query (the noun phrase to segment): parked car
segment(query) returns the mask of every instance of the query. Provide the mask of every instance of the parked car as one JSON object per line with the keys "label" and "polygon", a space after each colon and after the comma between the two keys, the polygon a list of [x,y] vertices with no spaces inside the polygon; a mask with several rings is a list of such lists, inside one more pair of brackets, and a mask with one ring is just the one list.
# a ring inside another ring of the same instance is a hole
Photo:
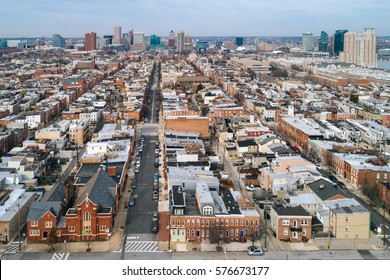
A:
{"label": "parked car", "polygon": [[252,185],[248,185],[250,186],[246,186],[246,190],[249,191],[254,191],[255,189],[256,188]]}
{"label": "parked car", "polygon": [[345,189],[347,189],[346,185],[342,182],[339,181],[337,184],[340,188]]}
{"label": "parked car", "polygon": [[329,177],[329,178],[332,182],[337,183],[338,181],[336,177],[332,175],[330,176]]}
{"label": "parked car", "polygon": [[128,206],[129,205],[131,207],[135,205],[135,200],[134,196],[131,196],[129,200]]}
{"label": "parked car", "polygon": [[159,162],[157,157],[154,162],[154,166],[156,169],[159,165]]}
{"label": "parked car", "polygon": [[234,161],[233,166],[242,166],[243,164],[243,162],[235,162]]}
{"label": "parked car", "polygon": [[158,200],[159,194],[157,193],[159,192],[155,190],[154,192],[153,190],[153,198],[154,200]]}
{"label": "parked car", "polygon": [[153,214],[153,222],[158,222],[159,218],[159,215],[157,211],[154,211]]}
{"label": "parked car", "polygon": [[137,167],[135,169],[135,173],[139,173],[140,169],[141,168]]}
{"label": "parked car", "polygon": [[154,179],[158,179],[158,172],[155,172],[154,175]]}
{"label": "parked car", "polygon": [[157,221],[153,221],[152,224],[152,232],[156,233],[157,231],[158,233],[158,222]]}
{"label": "parked car", "polygon": [[248,248],[247,252],[249,256],[262,256],[264,255],[264,251],[262,247],[258,246],[252,246],[248,247]]}

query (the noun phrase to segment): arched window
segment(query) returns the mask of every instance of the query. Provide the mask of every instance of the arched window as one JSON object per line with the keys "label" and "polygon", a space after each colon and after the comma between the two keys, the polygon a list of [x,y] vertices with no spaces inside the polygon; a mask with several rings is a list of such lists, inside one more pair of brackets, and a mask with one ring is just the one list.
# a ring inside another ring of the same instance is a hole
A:
{"label": "arched window", "polygon": [[86,212],[84,215],[84,221],[90,221],[91,220],[91,216],[89,212]]}
{"label": "arched window", "polygon": [[213,215],[213,208],[210,206],[204,206],[203,209],[203,215]]}

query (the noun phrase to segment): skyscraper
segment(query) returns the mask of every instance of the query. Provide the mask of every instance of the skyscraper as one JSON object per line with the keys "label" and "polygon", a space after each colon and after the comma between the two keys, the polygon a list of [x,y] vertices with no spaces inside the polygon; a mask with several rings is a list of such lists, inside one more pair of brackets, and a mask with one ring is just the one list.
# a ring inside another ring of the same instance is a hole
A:
{"label": "skyscraper", "polygon": [[187,53],[191,52],[193,48],[192,40],[192,36],[187,35],[185,36],[184,51]]}
{"label": "skyscraper", "polygon": [[61,48],[65,48],[65,40],[61,35],[57,34],[53,34],[52,37],[52,46],[54,47]]}
{"label": "skyscraper", "polygon": [[183,31],[179,31],[178,33],[177,31],[177,52],[182,53],[184,52],[185,38],[185,33]]}
{"label": "skyscraper", "polygon": [[113,44],[121,44],[121,36],[122,34],[121,27],[119,26],[115,27],[114,28],[114,33]]}
{"label": "skyscraper", "polygon": [[235,40],[237,46],[242,46],[244,43],[244,38],[242,37],[236,37]]}
{"label": "skyscraper", "polygon": [[350,63],[365,67],[372,68],[378,67],[377,66],[376,41],[376,36],[374,28],[365,28],[363,32],[349,32],[345,33],[344,38],[344,51],[340,53],[339,58],[341,62]]}
{"label": "skyscraper", "polygon": [[175,47],[176,42],[175,38],[175,34],[172,29],[170,33],[169,32],[168,44],[168,48],[170,49],[174,49]]}
{"label": "skyscraper", "polygon": [[314,41],[313,34],[310,32],[304,32],[302,36],[302,42],[303,50],[306,51],[313,51],[314,49]]}
{"label": "skyscraper", "polygon": [[327,33],[325,31],[321,31],[321,33],[319,43],[319,51],[322,52],[327,52],[328,50],[329,37]]}
{"label": "skyscraper", "polygon": [[96,33],[93,32],[85,34],[85,51],[89,51],[96,50]]}
{"label": "skyscraper", "polygon": [[344,35],[349,31],[347,30],[336,30],[334,36],[334,49],[333,51],[334,55],[339,55],[344,49]]}
{"label": "skyscraper", "polygon": [[145,43],[145,33],[141,32],[134,32],[133,34],[134,38],[133,36],[133,41],[134,45],[141,45]]}
{"label": "skyscraper", "polygon": [[134,43],[134,36],[133,29],[130,29],[128,33],[129,35],[129,41],[130,45],[133,45]]}
{"label": "skyscraper", "polygon": [[154,34],[153,33],[150,37],[150,47],[153,48],[160,46],[161,42],[160,37]]}

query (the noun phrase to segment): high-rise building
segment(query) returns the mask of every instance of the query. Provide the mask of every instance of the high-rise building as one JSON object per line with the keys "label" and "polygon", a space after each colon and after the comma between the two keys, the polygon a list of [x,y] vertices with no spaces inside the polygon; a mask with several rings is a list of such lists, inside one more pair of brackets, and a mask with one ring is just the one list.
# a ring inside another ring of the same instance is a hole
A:
{"label": "high-rise building", "polygon": [[93,32],[85,34],[85,48],[84,46],[85,51],[89,51],[96,50],[96,33]]}
{"label": "high-rise building", "polygon": [[121,37],[122,33],[121,29],[122,30],[120,26],[116,26],[115,28],[114,26],[114,33],[113,44],[121,44]]}
{"label": "high-rise building", "polygon": [[7,41],[3,40],[5,41],[0,41],[0,49],[5,48],[9,47],[8,46]]}
{"label": "high-rise building", "polygon": [[334,33],[333,36],[332,34],[330,38],[329,42],[330,41],[329,45],[328,50],[331,55],[334,55],[334,44],[335,38]]}
{"label": "high-rise building", "polygon": [[133,44],[136,45],[141,45],[145,43],[145,33],[141,32],[134,32],[133,35],[134,36],[133,39]]}
{"label": "high-rise building", "polygon": [[154,48],[161,45],[161,41],[160,37],[154,34],[153,33],[150,37],[150,47],[153,48]]}
{"label": "high-rise building", "polygon": [[133,29],[130,29],[128,33],[129,35],[129,41],[130,45],[133,45],[134,43],[134,36]]}
{"label": "high-rise building", "polygon": [[105,39],[106,43],[106,45],[110,45],[113,44],[113,35],[104,35],[103,38]]}
{"label": "high-rise building", "polygon": [[328,34],[325,31],[321,31],[320,40],[319,39],[319,44],[318,48],[320,52],[327,52],[328,50],[329,38]]}
{"label": "high-rise building", "polygon": [[66,45],[65,40],[61,35],[57,34],[53,34],[52,37],[52,46],[54,47],[61,48],[65,48]]}
{"label": "high-rise building", "polygon": [[185,43],[190,44],[192,44],[192,36],[187,35],[186,37],[185,35]]}
{"label": "high-rise building", "polygon": [[241,46],[244,45],[244,38],[242,37],[236,37],[235,40],[237,46]]}
{"label": "high-rise building", "polygon": [[172,29],[170,33],[169,32],[168,45],[168,49],[174,49],[175,47],[176,42],[175,38],[175,34]]}
{"label": "high-rise building", "polygon": [[177,52],[182,53],[184,52],[185,38],[185,33],[183,31],[179,31],[178,33],[177,31]]}
{"label": "high-rise building", "polygon": [[344,38],[344,51],[340,53],[339,58],[341,62],[352,63],[364,67],[373,68],[377,67],[376,39],[376,36],[374,28],[365,28],[363,32],[349,32],[345,33]]}
{"label": "high-rise building", "polygon": [[344,35],[349,31],[347,30],[336,30],[334,36],[334,49],[333,51],[334,55],[339,55],[344,49]]}
{"label": "high-rise building", "polygon": [[314,49],[314,41],[313,34],[310,32],[304,32],[302,36],[302,46],[304,51],[313,51]]}

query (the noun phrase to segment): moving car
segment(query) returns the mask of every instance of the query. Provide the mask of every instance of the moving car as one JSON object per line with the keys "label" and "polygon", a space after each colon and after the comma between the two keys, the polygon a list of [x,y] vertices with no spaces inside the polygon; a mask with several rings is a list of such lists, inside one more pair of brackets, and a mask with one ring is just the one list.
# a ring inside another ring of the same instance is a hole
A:
{"label": "moving car", "polygon": [[262,256],[264,255],[264,251],[263,251],[262,247],[258,246],[252,246],[248,247],[248,248],[247,252],[249,256]]}

